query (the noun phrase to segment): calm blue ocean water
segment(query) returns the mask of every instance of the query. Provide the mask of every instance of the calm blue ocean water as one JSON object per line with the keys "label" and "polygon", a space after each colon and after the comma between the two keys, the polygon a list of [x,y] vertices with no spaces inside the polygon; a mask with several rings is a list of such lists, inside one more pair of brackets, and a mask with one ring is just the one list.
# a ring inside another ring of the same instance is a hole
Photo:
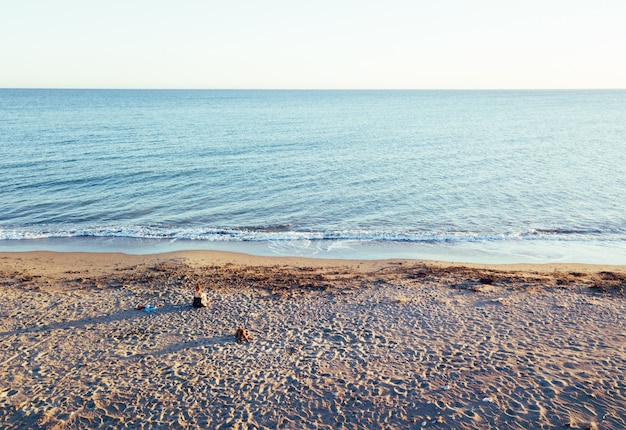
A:
{"label": "calm blue ocean water", "polygon": [[352,258],[406,257],[488,262],[523,262],[572,261],[626,264],[626,91],[190,91],[110,90],[7,90],[0,90],[0,250],[117,250],[144,253],[181,249],[220,249],[265,254]]}

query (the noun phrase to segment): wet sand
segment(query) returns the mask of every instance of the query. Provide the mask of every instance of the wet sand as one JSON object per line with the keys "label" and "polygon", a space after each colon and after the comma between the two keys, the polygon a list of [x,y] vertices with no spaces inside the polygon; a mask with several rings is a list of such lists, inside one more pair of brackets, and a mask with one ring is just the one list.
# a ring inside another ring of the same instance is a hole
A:
{"label": "wet sand", "polygon": [[[622,266],[555,265],[482,266],[406,260],[356,261],[253,257],[248,255],[198,251],[144,256],[112,254],[32,252],[0,254],[0,427],[7,429],[40,428],[252,428],[334,429],[393,428],[471,429],[573,428],[626,429],[626,268]],[[192,309],[193,286],[203,284],[210,301],[208,308]],[[250,332],[251,343],[236,343],[235,332],[240,326]],[[135,309],[138,304],[156,306],[153,312]]]}

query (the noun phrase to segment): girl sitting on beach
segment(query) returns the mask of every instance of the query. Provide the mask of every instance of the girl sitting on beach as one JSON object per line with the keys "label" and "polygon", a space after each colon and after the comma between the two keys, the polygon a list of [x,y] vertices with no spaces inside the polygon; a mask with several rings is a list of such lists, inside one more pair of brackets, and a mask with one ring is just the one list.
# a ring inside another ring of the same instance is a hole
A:
{"label": "girl sitting on beach", "polygon": [[202,291],[202,288],[200,284],[198,284],[195,289],[194,297],[193,302],[193,306],[196,308],[200,308],[208,306],[206,294]]}

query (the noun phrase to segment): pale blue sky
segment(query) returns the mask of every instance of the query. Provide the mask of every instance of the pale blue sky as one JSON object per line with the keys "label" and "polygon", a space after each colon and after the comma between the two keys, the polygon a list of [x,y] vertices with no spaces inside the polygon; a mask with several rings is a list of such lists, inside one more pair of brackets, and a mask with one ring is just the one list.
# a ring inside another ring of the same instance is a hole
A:
{"label": "pale blue sky", "polygon": [[379,0],[318,0],[314,1],[280,0],[149,0],[0,0],[0,87],[141,88],[569,88],[626,88],[626,0]]}

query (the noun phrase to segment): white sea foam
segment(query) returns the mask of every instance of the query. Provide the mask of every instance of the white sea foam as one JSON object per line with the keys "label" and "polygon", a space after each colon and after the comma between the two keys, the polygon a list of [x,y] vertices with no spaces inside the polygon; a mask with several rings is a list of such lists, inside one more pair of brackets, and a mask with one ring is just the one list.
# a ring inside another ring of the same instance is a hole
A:
{"label": "white sea foam", "polygon": [[219,229],[173,228],[168,229],[142,226],[112,226],[75,229],[31,228],[10,230],[0,229],[0,240],[27,240],[53,238],[79,238],[83,237],[106,238],[122,238],[199,241],[212,242],[261,242],[324,241],[331,242],[336,249],[349,248],[353,242],[388,242],[433,243],[501,242],[524,241],[550,241],[573,242],[587,241],[602,242],[619,242],[626,241],[626,234],[607,232],[561,231],[557,230],[540,232],[534,229],[523,232],[504,232],[500,233],[486,232],[409,232],[352,230],[330,231],[280,231],[257,229]]}

